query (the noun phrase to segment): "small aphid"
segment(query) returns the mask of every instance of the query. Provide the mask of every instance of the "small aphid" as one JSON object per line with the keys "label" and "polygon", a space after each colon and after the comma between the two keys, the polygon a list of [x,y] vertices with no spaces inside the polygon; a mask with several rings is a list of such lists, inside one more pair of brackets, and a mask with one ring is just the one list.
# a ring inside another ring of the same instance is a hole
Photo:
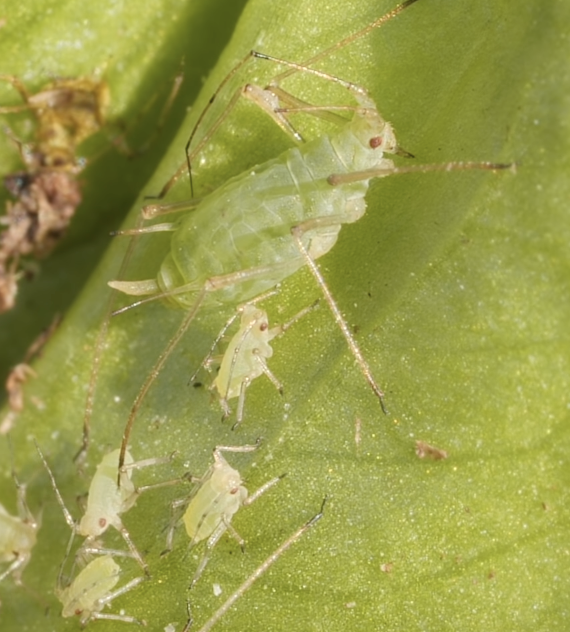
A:
{"label": "small aphid", "polygon": [[56,587],[56,594],[63,606],[62,614],[65,618],[75,616],[79,616],[82,627],[91,621],[101,619],[146,625],[146,623],[128,615],[123,614],[101,613],[104,607],[110,605],[113,600],[133,589],[145,579],[144,577],[136,577],[120,588],[113,590],[118,582],[121,570],[110,554],[95,558],[87,564],[67,587]]}
{"label": "small aphid", "polygon": [[448,458],[448,453],[444,450],[431,445],[421,440],[417,440],[415,450],[416,455],[421,459],[429,459],[437,461],[439,460],[443,460]]}
{"label": "small aphid", "polygon": [[[214,463],[201,478],[192,480],[197,484],[196,490],[189,498],[173,502],[173,508],[188,504],[182,517],[190,542],[191,547],[206,539],[206,550],[200,561],[191,583],[191,587],[198,581],[209,559],[211,551],[227,530],[243,549],[245,542],[231,524],[232,518],[240,508],[251,504],[282,479],[284,475],[271,479],[250,496],[238,471],[230,466],[221,453],[226,452],[250,452],[258,449],[259,443],[255,445],[233,446],[218,446],[213,450]],[[175,525],[169,531],[167,538],[167,551],[171,551]]]}
{"label": "small aphid", "polygon": [[314,304],[302,310],[287,322],[270,328],[267,312],[253,303],[245,304],[236,310],[236,314],[226,324],[216,339],[211,351],[203,362],[201,366],[208,368],[215,359],[212,354],[213,350],[237,316],[241,315],[239,329],[232,338],[221,361],[218,373],[210,388],[217,391],[225,418],[230,417],[231,411],[228,400],[239,397],[234,429],[243,421],[246,390],[255,379],[265,374],[279,392],[283,392],[282,385],[267,365],[267,360],[272,357],[273,351],[270,342],[284,333],[297,321],[317,306],[318,300]]}
{"label": "small aphid", "polygon": [[171,461],[171,456],[164,459],[158,458],[135,462],[129,452],[120,475],[120,486],[117,485],[117,470],[120,450],[115,450],[106,455],[98,466],[90,485],[85,513],[79,521],[75,521],[68,510],[59,491],[53,474],[37,443],[37,450],[50,478],[55,493],[67,523],[72,531],[72,538],[76,534],[86,538],[79,551],[92,553],[101,548],[98,538],[111,526],[117,530],[126,542],[131,555],[147,574],[148,567],[131,538],[120,517],[124,513],[131,509],[141,493],[149,489],[172,484],[178,481],[170,481],[142,487],[136,487],[131,479],[133,469],[137,469]]}
{"label": "small aphid", "polygon": [[[323,513],[326,500],[325,498],[318,513],[305,523],[294,533],[281,544],[228,598],[225,603],[221,606],[200,629],[198,632],[209,632],[220,619],[227,613],[237,600],[245,594],[245,593],[281,556],[284,553],[312,527],[323,517]],[[188,632],[193,622],[189,603],[188,605],[189,617],[183,632]]]}
{"label": "small aphid", "polygon": [[17,584],[21,584],[21,576],[24,569],[31,559],[31,552],[36,543],[37,535],[40,524],[33,516],[25,500],[26,487],[20,484],[13,470],[12,475],[16,485],[17,493],[17,516],[11,515],[0,503],[0,564],[9,564],[6,568],[0,571],[0,582],[10,575]]}
{"label": "small aphid", "polygon": [[[150,371],[134,401],[123,434],[121,462],[141,403],[172,352],[202,307],[247,302],[272,288],[306,266],[315,279],[362,374],[385,413],[384,394],[332,294],[316,262],[334,248],[343,226],[360,220],[366,212],[366,197],[372,180],[403,173],[482,169],[494,171],[513,167],[505,164],[468,162],[397,167],[388,155],[411,156],[399,147],[392,125],[383,118],[367,88],[312,67],[317,61],[352,43],[394,18],[418,0],[407,0],[364,28],[302,63],[296,63],[251,51],[226,76],[199,117],[186,146],[187,161],[162,189],[162,196],[188,168],[198,153],[224,121],[241,96],[257,105],[298,144],[279,155],[232,178],[204,198],[172,203],[146,205],[142,217],[150,218],[169,213],[190,211],[178,221],[123,232],[134,235],[164,231],[172,232],[171,247],[154,279],[110,281],[110,286],[128,295],[148,296],[114,313],[119,313],[148,301],[165,298],[187,311],[180,326]],[[264,60],[287,68],[265,87],[246,84],[229,98],[228,104],[190,153],[190,147],[205,116],[223,90],[244,66],[253,59]],[[355,103],[336,105],[312,105],[281,88],[282,79],[298,72],[344,88]],[[306,142],[290,121],[290,116],[299,114],[318,117],[337,125],[334,130]]]}

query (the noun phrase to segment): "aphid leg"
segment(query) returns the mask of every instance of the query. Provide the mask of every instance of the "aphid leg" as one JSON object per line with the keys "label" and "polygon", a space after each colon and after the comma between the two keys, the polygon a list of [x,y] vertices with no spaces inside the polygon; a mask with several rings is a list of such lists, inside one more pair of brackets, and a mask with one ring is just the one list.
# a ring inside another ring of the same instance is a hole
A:
{"label": "aphid leg", "polygon": [[[327,499],[325,498],[318,513],[305,523],[294,533],[281,544],[230,596],[226,601],[210,618],[200,629],[198,632],[209,632],[220,619],[227,613],[237,600],[245,594],[251,587],[279,558],[284,553],[312,527],[323,517],[324,507]],[[189,608],[189,618],[183,632],[187,632],[190,628],[192,624],[192,620]]]}
{"label": "aphid leg", "polygon": [[343,334],[351,352],[357,363],[363,375],[378,399],[383,412],[387,414],[387,410],[384,401],[384,393],[378,385],[367,362],[362,354],[360,349],[326,283],[315,261],[311,256],[302,241],[302,236],[306,231],[322,227],[338,225],[338,218],[332,217],[319,217],[302,223],[292,228],[291,233],[312,274],[320,287],[338,326]]}
{"label": "aphid leg", "polygon": [[[97,335],[91,369],[90,377],[84,409],[82,441],[80,448],[73,458],[79,470],[81,470],[86,459],[89,447],[91,428],[91,418],[92,418],[98,377],[105,344],[107,339],[110,322],[113,312],[113,306],[117,297],[115,292],[111,292],[108,298],[104,313],[104,318],[99,328]],[[123,277],[126,271],[134,250],[137,243],[136,234],[129,242],[118,272],[118,278]],[[142,221],[142,217],[137,218],[136,228],[140,228]]]}
{"label": "aphid leg", "polygon": [[0,75],[0,80],[11,84],[19,93],[22,99],[23,103],[16,106],[6,106],[0,107],[0,114],[5,114],[18,113],[30,110],[31,106],[29,103],[30,96],[24,85],[16,76],[10,75]]}
{"label": "aphid leg", "polygon": [[146,621],[137,619],[131,616],[122,614],[103,613],[96,611],[101,609],[105,606],[111,604],[114,599],[132,590],[143,581],[145,581],[145,577],[138,577],[131,580],[123,586],[98,599],[93,607],[94,611],[90,612],[88,617],[79,619],[83,627],[89,622],[95,620],[110,620],[136,624],[143,626],[147,625]]}
{"label": "aphid leg", "polygon": [[205,551],[201,558],[190,584],[189,588],[192,589],[200,578],[210,558],[212,550],[227,530],[243,549],[245,542],[233,527],[230,530],[230,523],[223,519],[208,539],[207,539]]}

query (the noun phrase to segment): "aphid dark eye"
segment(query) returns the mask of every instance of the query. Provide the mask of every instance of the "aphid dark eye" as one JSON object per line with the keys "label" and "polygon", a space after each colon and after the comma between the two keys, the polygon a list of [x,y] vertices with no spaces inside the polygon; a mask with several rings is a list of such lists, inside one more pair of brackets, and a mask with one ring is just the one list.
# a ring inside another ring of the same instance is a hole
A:
{"label": "aphid dark eye", "polygon": [[100,518],[99,521],[99,525],[102,529],[103,528],[106,526],[107,522],[108,521],[104,518]]}
{"label": "aphid dark eye", "polygon": [[268,323],[266,322],[262,322],[259,327],[260,331],[266,331],[268,328]]}
{"label": "aphid dark eye", "polygon": [[376,149],[382,145],[383,140],[381,136],[375,136],[377,137],[372,137],[369,142],[369,144],[372,149]]}

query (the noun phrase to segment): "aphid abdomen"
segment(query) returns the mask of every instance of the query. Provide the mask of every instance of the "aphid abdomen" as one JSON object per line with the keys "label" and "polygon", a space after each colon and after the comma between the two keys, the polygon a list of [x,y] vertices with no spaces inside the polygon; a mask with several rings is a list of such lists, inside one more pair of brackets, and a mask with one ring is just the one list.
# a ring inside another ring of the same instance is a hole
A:
{"label": "aphid abdomen", "polygon": [[247,498],[247,490],[243,487],[239,473],[224,460],[221,468],[214,465],[210,476],[206,474],[206,480],[192,499],[186,510],[183,519],[187,533],[193,544],[211,536],[222,523],[228,524]]}
{"label": "aphid abdomen", "polygon": [[[97,468],[89,489],[87,509],[79,524],[78,532],[82,535],[89,536],[97,536],[101,534],[112,524],[116,527],[120,525],[120,519],[117,521],[119,515],[131,508],[137,497],[134,485],[130,478],[130,470],[121,475],[121,487],[117,488],[117,470],[119,459],[119,450],[115,450],[105,456]],[[132,457],[127,451],[124,465],[129,465],[133,463]]]}
{"label": "aphid abdomen", "polygon": [[97,608],[99,600],[109,594],[119,581],[120,568],[110,555],[105,555],[93,559],[77,576],[70,586],[63,589],[56,590],[58,598],[63,605],[62,616],[67,617],[75,616],[82,613],[90,614]]}
{"label": "aphid abdomen", "polygon": [[[263,274],[246,276],[215,290],[215,301],[221,303],[246,301],[270,289],[304,265],[304,260],[290,233],[294,226],[319,218],[338,218],[338,223],[333,222],[307,229],[302,239],[313,259],[322,256],[334,246],[342,224],[357,221],[366,209],[364,197],[368,188],[368,179],[340,186],[331,186],[326,179],[333,173],[348,173],[392,163],[382,159],[384,146],[381,142],[372,146],[371,139],[379,138],[392,129],[376,115],[372,117],[368,110],[356,110],[352,120],[335,135],[319,137],[303,146],[292,148],[276,158],[233,178],[204,199],[197,209],[183,219],[172,238],[171,251],[163,263],[157,280],[163,292],[168,292],[189,284],[198,291],[211,278],[249,270],[264,268]],[[172,299],[186,307],[193,304],[193,293],[172,295]]]}

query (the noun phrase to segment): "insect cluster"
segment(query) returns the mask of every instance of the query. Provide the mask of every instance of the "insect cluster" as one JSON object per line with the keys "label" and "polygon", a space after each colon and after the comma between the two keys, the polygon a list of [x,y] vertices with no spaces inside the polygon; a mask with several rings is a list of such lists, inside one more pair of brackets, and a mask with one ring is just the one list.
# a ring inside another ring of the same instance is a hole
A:
{"label": "insect cluster", "polygon": [[[200,478],[187,473],[150,485],[136,486],[132,479],[134,471],[171,462],[175,456],[134,461],[131,438],[141,406],[175,348],[202,312],[233,313],[211,346],[210,351],[190,380],[194,382],[200,371],[220,367],[210,386],[219,401],[224,419],[234,416],[231,402],[236,399],[234,429],[247,427],[246,392],[253,382],[264,374],[280,393],[287,387],[271,369],[272,342],[302,318],[310,318],[318,300],[277,326],[260,304],[275,293],[279,285],[302,268],[308,268],[380,410],[386,414],[385,395],[333,295],[316,261],[335,246],[342,226],[358,221],[366,211],[366,196],[372,180],[396,174],[472,169],[501,170],[511,165],[488,163],[449,163],[441,165],[395,166],[392,156],[409,156],[398,144],[393,128],[382,116],[366,88],[318,69],[318,62],[389,21],[418,0],[408,0],[363,29],[300,64],[252,51],[229,73],[202,112],[186,146],[187,159],[160,192],[163,197],[184,173],[190,173],[198,155],[241,98],[258,105],[291,139],[295,145],[278,156],[235,177],[201,199],[172,203],[157,200],[143,207],[143,220],[175,214],[175,220],[122,231],[122,235],[137,237],[162,232],[172,233],[170,250],[158,268],[155,279],[111,280],[110,287],[136,300],[115,311],[114,316],[156,300],[164,300],[184,312],[180,326],[142,382],[126,420],[121,445],[104,456],[91,481],[85,513],[76,521],[66,506],[47,458],[37,447],[71,534],[65,565],[75,536],[85,538],[74,554],[71,578],[60,569],[56,590],[64,617],[77,616],[83,625],[102,618],[142,625],[147,621],[127,614],[104,611],[111,602],[148,581],[153,570],[145,560],[145,550],[136,545],[122,519],[144,492],[157,487],[192,484],[192,491],[170,503],[170,520],[155,515],[149,518],[166,532],[165,556],[173,550],[176,528],[184,525],[188,547],[204,546],[204,553],[188,576],[191,590],[199,582],[220,538],[227,532],[243,549],[244,541],[232,524],[236,513],[279,485],[286,473],[276,472],[256,491],[250,495],[239,472],[226,460],[225,453],[249,453],[264,449],[263,442],[215,447],[211,466]],[[26,167],[8,216],[16,206],[31,222],[26,195],[36,200],[45,189],[41,175],[75,182],[77,143],[100,124],[105,97],[104,87],[91,85],[92,104],[86,108],[89,118],[76,123],[74,134],[67,131],[68,119],[46,107],[48,88],[31,97],[14,78],[6,78],[19,90],[27,106],[35,111],[39,125],[37,149],[25,159]],[[1,560],[10,564],[0,580],[12,575],[17,582],[31,555],[37,530],[19,487],[19,518],[0,513]],[[230,82],[254,59],[286,69],[265,87],[248,84],[241,87],[197,143],[197,132]],[[0,247],[2,278],[16,280],[20,257],[54,247],[53,227],[44,226],[40,244],[31,243],[39,228],[23,241],[15,239],[16,222],[10,219]],[[280,82],[293,73],[342,87],[352,102],[333,106],[309,103],[284,90]],[[322,517],[323,507],[287,538],[238,588],[199,630],[209,631],[282,554]],[[297,115],[320,118],[333,126],[333,131],[305,141],[293,121]],[[77,461],[84,464],[89,446],[95,379],[91,379],[82,442]],[[422,442],[417,448],[420,458],[444,459],[448,454]],[[120,585],[120,576],[127,563],[138,565],[136,576]],[[42,137],[57,125],[64,140],[56,145]],[[125,543],[120,549],[108,539],[114,530]],[[16,294],[5,289],[1,296],[7,307]],[[232,326],[233,334],[223,353],[217,353]],[[185,631],[191,627],[190,599]],[[104,340],[99,341],[95,353],[103,353]],[[66,87],[55,84],[50,91],[57,93]],[[75,97],[77,86],[66,93]]]}

